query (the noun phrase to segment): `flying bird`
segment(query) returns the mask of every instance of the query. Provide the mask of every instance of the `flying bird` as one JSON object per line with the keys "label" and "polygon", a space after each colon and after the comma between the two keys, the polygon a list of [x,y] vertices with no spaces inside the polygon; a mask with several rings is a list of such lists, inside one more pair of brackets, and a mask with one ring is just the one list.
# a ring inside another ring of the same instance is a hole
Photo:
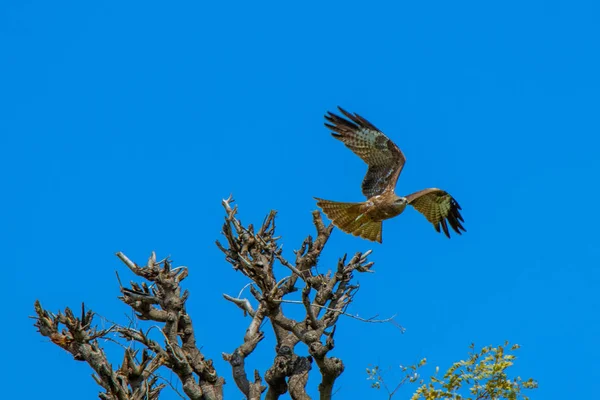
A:
{"label": "flying bird", "polygon": [[425,189],[403,197],[395,194],[395,186],[406,160],[402,151],[385,135],[367,120],[355,113],[350,113],[339,107],[338,108],[346,119],[329,111],[325,116],[326,121],[325,126],[332,131],[332,136],[342,142],[364,161],[368,164],[368,170],[362,184],[362,192],[368,201],[356,203],[337,202],[316,198],[318,205],[335,226],[345,232],[373,241],[382,242],[382,221],[396,216],[402,213],[408,204],[425,216],[438,233],[442,229],[445,235],[450,238],[448,225],[458,234],[466,230],[460,223],[464,221],[460,213],[461,208],[457,201],[446,191],[436,188]]}

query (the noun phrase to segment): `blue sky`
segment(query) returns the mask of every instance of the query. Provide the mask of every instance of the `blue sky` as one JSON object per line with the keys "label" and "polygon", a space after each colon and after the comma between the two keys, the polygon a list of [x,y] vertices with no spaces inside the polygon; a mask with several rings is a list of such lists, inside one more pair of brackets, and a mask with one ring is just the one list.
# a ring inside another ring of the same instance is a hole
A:
{"label": "blue sky", "polygon": [[[220,355],[240,345],[247,322],[220,294],[237,294],[247,280],[231,270],[214,244],[223,221],[220,200],[233,192],[243,221],[258,223],[271,208],[279,211],[278,225],[288,256],[312,230],[310,212],[315,209],[314,196],[343,201],[361,201],[360,185],[366,166],[323,128],[323,114],[339,105],[363,115],[392,138],[408,157],[397,191],[403,195],[432,185],[450,191],[462,205],[467,234],[447,240],[412,209],[384,225],[382,246],[335,231],[322,258],[321,270],[331,267],[340,255],[373,248],[376,274],[357,277],[362,287],[350,311],[363,316],[395,314],[407,331],[403,336],[390,325],[371,325],[345,318],[339,323],[335,354],[343,359],[347,369],[337,383],[337,398],[377,398],[366,381],[365,367],[373,363],[392,370],[425,357],[443,370],[466,355],[471,341],[480,346],[508,341],[522,344],[515,374],[540,380],[534,399],[588,398],[599,379],[600,287],[597,198],[599,173],[600,37],[597,1],[407,2],[220,2],[75,2],[5,1],[0,4],[0,127],[2,204],[0,240],[4,257],[4,289],[10,327],[0,331],[6,361],[0,368],[10,397],[78,399],[97,397],[90,369],[39,336],[31,325],[34,298],[53,310],[84,303],[103,316],[125,322],[127,310],[119,301],[115,270],[130,279],[114,254],[117,250],[142,263],[152,250],[190,268],[188,309],[196,321],[199,345],[228,381],[226,395],[241,398]],[[247,361],[263,371],[272,359],[272,337]],[[226,320],[223,328],[209,330],[201,321]]]}

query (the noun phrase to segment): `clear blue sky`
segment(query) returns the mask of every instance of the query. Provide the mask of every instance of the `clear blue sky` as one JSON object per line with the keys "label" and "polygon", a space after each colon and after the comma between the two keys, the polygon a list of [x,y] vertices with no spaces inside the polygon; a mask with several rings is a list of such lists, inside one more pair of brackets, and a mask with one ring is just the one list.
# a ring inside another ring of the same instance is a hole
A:
{"label": "clear blue sky", "polygon": [[[595,212],[599,190],[600,27],[597,1],[483,1],[307,2],[170,2],[87,2],[3,1],[0,5],[0,125],[2,209],[0,216],[5,308],[2,373],[8,397],[79,399],[97,397],[90,369],[38,335],[29,320],[36,297],[52,310],[84,303],[101,314],[123,322],[127,310],[119,301],[115,270],[130,278],[113,253],[120,250],[142,263],[152,250],[190,268],[190,311],[196,320],[199,344],[228,381],[226,392],[230,398],[240,398],[220,353],[231,351],[241,342],[246,324],[238,309],[221,299],[221,293],[237,294],[247,281],[231,269],[215,246],[222,222],[220,199],[234,193],[244,222],[260,223],[270,208],[279,210],[278,224],[288,257],[312,229],[313,196],[358,202],[365,165],[323,128],[323,113],[339,105],[363,115],[389,135],[404,151],[408,159],[397,189],[403,195],[432,185],[449,190],[461,203],[468,233],[447,241],[413,210],[385,224],[381,246],[334,231],[320,268],[330,268],[341,254],[373,248],[377,274],[358,277],[362,288],[350,311],[365,316],[393,316],[408,330],[403,336],[390,325],[369,325],[345,318],[339,325],[335,355],[342,357],[347,369],[337,384],[337,399],[375,397],[368,387],[364,369],[372,362],[391,369],[426,358],[443,369],[465,356],[471,341],[480,346],[509,340],[522,345],[515,374],[540,380],[534,399],[590,398],[599,379],[600,213]],[[264,368],[272,358],[270,338],[262,350],[249,359],[249,367]],[[201,323],[223,318],[227,326],[212,330]]]}

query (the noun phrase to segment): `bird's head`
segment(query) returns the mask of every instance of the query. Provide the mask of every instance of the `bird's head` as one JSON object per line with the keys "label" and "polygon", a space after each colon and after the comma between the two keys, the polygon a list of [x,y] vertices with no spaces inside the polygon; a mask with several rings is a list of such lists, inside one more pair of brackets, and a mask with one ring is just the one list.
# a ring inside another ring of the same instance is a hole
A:
{"label": "bird's head", "polygon": [[394,200],[394,205],[400,208],[404,209],[404,208],[407,204],[407,199],[404,197],[396,196],[396,197]]}

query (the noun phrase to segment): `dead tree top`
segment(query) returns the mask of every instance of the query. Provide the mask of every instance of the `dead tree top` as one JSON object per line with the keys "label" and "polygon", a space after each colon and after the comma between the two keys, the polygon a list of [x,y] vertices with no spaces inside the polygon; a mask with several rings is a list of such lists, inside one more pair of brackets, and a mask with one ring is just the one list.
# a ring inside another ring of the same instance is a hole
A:
{"label": "dead tree top", "polygon": [[[275,231],[275,211],[271,211],[257,231],[252,225],[244,226],[237,216],[237,208],[230,197],[222,202],[226,215],[222,230],[225,240],[216,244],[233,268],[248,277],[251,298],[241,298],[223,294],[224,298],[241,309],[250,321],[238,347],[229,352],[222,352],[222,357],[231,365],[231,377],[246,399],[277,399],[287,392],[292,399],[310,399],[307,393],[307,382],[314,363],[320,373],[319,391],[321,399],[330,399],[336,379],[345,370],[342,360],[330,355],[335,345],[334,336],[338,319],[343,315],[369,322],[394,322],[392,318],[381,320],[359,318],[347,312],[348,305],[354,300],[359,285],[352,283],[353,272],[371,272],[372,263],[367,260],[370,251],[340,258],[335,266],[325,274],[316,274],[315,268],[333,229],[333,225],[325,226],[318,211],[313,211],[313,223],[316,229],[316,237],[308,236],[295,253],[294,262],[284,258]],[[131,321],[128,325],[114,323],[106,329],[99,329],[93,324],[94,313],[83,308],[79,317],[68,308],[56,315],[44,309],[38,300],[35,305],[37,330],[55,344],[72,354],[75,360],[87,362],[95,373],[93,377],[103,390],[99,395],[101,399],[158,399],[162,390],[169,385],[183,398],[209,400],[223,400],[224,371],[217,372],[211,359],[206,358],[203,352],[214,354],[219,351],[208,344],[201,350],[196,344],[195,329],[209,328],[193,324],[185,306],[190,292],[181,289],[181,282],[189,275],[187,267],[173,268],[170,259],[157,260],[153,252],[146,265],[138,265],[120,252],[116,255],[142,282],[131,282],[127,288],[119,282],[122,301],[134,311],[137,319],[157,323],[146,332]],[[257,369],[249,376],[245,361],[258,347],[264,337],[263,326],[270,326],[277,341],[272,364],[264,373],[264,381]],[[125,349],[121,367],[114,369],[100,344],[109,342],[116,343]],[[305,311],[303,319],[294,319],[284,315],[284,303],[295,303]],[[161,372],[165,368],[171,370],[180,382],[180,389]],[[281,277],[276,276],[274,266],[278,263],[290,272]],[[288,295],[300,289],[301,300],[290,300]]]}

